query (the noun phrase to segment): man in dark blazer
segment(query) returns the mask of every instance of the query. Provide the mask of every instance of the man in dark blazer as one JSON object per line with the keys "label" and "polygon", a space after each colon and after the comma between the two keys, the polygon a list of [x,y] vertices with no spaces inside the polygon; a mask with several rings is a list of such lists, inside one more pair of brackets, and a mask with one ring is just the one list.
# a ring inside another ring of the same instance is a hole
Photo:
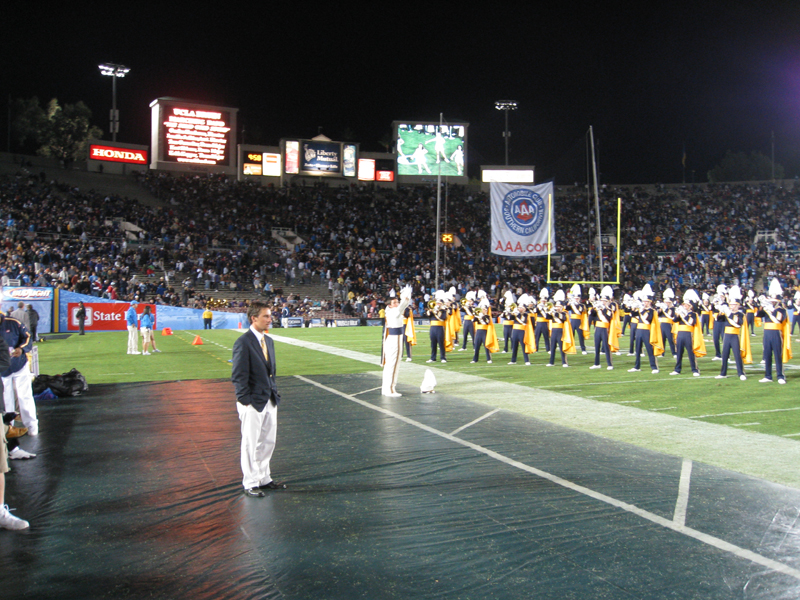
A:
{"label": "man in dark blazer", "polygon": [[252,497],[263,497],[265,490],[285,489],[286,485],[274,481],[271,476],[269,463],[275,446],[277,426],[277,409],[280,399],[276,384],[276,361],[273,341],[267,334],[271,321],[271,311],[267,303],[256,301],[248,307],[247,317],[251,327],[234,344],[232,362],[232,379],[237,399],[237,408],[241,425],[241,464],[245,494]]}

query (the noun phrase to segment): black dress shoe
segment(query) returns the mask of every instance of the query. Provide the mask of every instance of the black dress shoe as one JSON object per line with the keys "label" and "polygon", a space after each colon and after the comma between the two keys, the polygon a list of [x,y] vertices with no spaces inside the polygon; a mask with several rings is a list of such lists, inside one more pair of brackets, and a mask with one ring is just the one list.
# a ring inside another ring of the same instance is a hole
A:
{"label": "black dress shoe", "polygon": [[258,489],[263,490],[279,490],[286,489],[286,485],[282,483],[277,482],[273,480],[266,484],[260,485]]}
{"label": "black dress shoe", "polygon": [[252,497],[264,497],[265,495],[263,491],[257,487],[246,489],[244,491],[245,495]]}

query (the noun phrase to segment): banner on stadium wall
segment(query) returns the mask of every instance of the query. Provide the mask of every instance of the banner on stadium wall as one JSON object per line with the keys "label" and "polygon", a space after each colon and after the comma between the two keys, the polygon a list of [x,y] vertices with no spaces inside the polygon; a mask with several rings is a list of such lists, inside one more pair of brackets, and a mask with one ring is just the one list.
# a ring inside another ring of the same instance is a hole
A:
{"label": "banner on stadium wall", "polygon": [[16,310],[19,301],[30,304],[39,316],[39,320],[37,328],[37,335],[53,332],[53,319],[52,319],[54,295],[54,288],[50,287],[6,287],[2,289],[2,309],[7,315],[9,311]]}
{"label": "banner on stadium wall", "polygon": [[[491,183],[491,252],[498,255],[516,257],[542,256],[556,251],[556,239],[553,225],[552,207],[548,206],[553,196],[553,183],[549,182],[538,185],[519,185],[503,183]],[[548,245],[548,220],[550,225],[549,248]]]}
{"label": "banner on stadium wall", "polygon": [[[114,302],[108,303],[83,302],[86,312],[85,331],[104,331],[127,330],[127,325],[125,314],[131,303]],[[79,331],[79,323],[76,315],[79,308],[79,303],[67,303],[67,310],[68,315],[67,326],[67,332]],[[154,319],[154,330],[158,327],[157,310],[157,305],[150,304]],[[144,310],[144,302],[136,305],[136,313],[140,318]]]}
{"label": "banner on stadium wall", "polygon": [[[103,326],[100,325],[100,319],[93,328],[94,331],[113,331],[126,329],[124,314],[130,303],[116,301],[60,290],[58,296],[58,332],[77,331],[77,320],[73,328],[70,322],[74,313],[70,309],[70,305],[83,301],[85,306],[106,305],[116,305],[120,308],[103,310],[103,315],[116,314],[117,309],[121,311],[122,315],[119,328],[116,324],[117,320],[102,319]],[[150,304],[158,309],[157,328],[162,329],[167,327],[173,330],[204,330],[203,310],[190,308]],[[240,329],[245,330],[249,327],[245,313],[237,313],[217,311],[212,311],[212,328],[217,329]],[[143,303],[138,306],[143,307]]]}

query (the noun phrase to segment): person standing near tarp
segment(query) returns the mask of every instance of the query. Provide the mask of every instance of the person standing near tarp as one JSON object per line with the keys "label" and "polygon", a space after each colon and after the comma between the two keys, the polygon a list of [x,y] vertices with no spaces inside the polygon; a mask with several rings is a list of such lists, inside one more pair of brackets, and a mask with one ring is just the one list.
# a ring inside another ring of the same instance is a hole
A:
{"label": "person standing near tarp", "polygon": [[202,315],[204,323],[204,330],[208,329],[208,330],[212,329],[213,312],[207,307],[206,307]]}
{"label": "person standing near tarp", "polygon": [[[9,471],[8,464],[8,456],[6,435],[5,433],[8,428],[4,420],[0,425],[0,455],[0,527],[11,530],[21,530],[30,527],[28,522],[15,516],[10,513],[9,508],[5,503],[5,473]],[[0,369],[9,369],[10,361],[9,349],[4,336],[0,336]]]}
{"label": "person standing near tarp", "polygon": [[410,286],[406,286],[401,292],[399,301],[394,295],[394,289],[385,310],[385,325],[382,346],[382,359],[381,363],[383,367],[381,395],[391,397],[398,397],[402,395],[396,391],[396,387],[399,366],[405,334],[405,329],[403,325],[403,314],[410,303],[412,290]]}
{"label": "person standing near tarp", "polygon": [[138,316],[136,312],[137,301],[131,301],[128,309],[125,314],[126,321],[128,332],[128,345],[127,354],[132,355],[136,355],[140,354],[138,347],[138,340],[139,336],[138,331]]}
{"label": "person standing near tarp", "polygon": [[11,359],[9,367],[0,374],[2,377],[5,412],[14,412],[18,402],[20,416],[30,436],[38,436],[38,421],[35,404],[32,392],[32,380],[26,350],[30,343],[30,335],[26,327],[16,319],[0,316],[0,330],[10,352]]}
{"label": "person standing near tarp", "polygon": [[243,480],[244,493],[251,497],[264,497],[266,490],[285,489],[285,485],[272,480],[270,462],[276,443],[278,406],[280,399],[276,382],[276,360],[273,340],[267,334],[272,319],[270,307],[265,303],[254,300],[248,309],[247,318],[251,327],[234,342],[232,357],[232,379],[237,400],[237,409],[241,426],[241,438],[240,457]]}

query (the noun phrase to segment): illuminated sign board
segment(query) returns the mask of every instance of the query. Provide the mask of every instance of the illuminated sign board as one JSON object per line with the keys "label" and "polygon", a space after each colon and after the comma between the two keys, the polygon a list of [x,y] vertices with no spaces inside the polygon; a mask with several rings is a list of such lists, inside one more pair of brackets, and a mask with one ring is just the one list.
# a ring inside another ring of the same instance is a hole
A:
{"label": "illuminated sign board", "polygon": [[375,181],[375,159],[358,159],[358,179],[362,181]]}
{"label": "illuminated sign board", "polygon": [[530,169],[513,170],[507,169],[484,169],[482,172],[482,181],[487,183],[491,182],[508,183],[534,183],[534,172]]}
{"label": "illuminated sign board", "polygon": [[356,146],[351,144],[343,144],[343,151],[344,156],[343,161],[343,173],[345,177],[356,177]]}
{"label": "illuminated sign board", "polygon": [[146,165],[148,160],[147,151],[138,149],[106,146],[91,144],[89,150],[89,159],[116,162]]}
{"label": "illuminated sign board", "polygon": [[395,145],[397,157],[397,175],[428,176],[440,174],[444,176],[465,176],[467,124],[443,124],[424,122],[394,122]]}
{"label": "illuminated sign board", "polygon": [[280,154],[270,153],[263,153],[263,176],[281,176],[281,158]]}
{"label": "illuminated sign board", "polygon": [[164,147],[164,161],[206,165],[228,165],[230,160],[231,132],[231,122],[230,113],[210,107],[206,109],[191,108],[179,105],[165,103],[163,107],[162,136]]}
{"label": "illuminated sign board", "polygon": [[285,173],[290,174],[299,174],[299,141],[287,141],[285,144]]}
{"label": "illuminated sign board", "polygon": [[376,172],[376,180],[382,182],[394,182],[394,171],[387,171],[381,170]]}
{"label": "illuminated sign board", "polygon": [[333,142],[329,142],[308,140],[302,141],[302,152],[300,158],[300,171],[309,174],[316,174],[339,175],[342,171],[342,165],[341,144]]}
{"label": "illuminated sign board", "polygon": [[452,245],[454,242],[454,234],[450,233],[442,233],[441,236],[441,242],[446,245]]}

